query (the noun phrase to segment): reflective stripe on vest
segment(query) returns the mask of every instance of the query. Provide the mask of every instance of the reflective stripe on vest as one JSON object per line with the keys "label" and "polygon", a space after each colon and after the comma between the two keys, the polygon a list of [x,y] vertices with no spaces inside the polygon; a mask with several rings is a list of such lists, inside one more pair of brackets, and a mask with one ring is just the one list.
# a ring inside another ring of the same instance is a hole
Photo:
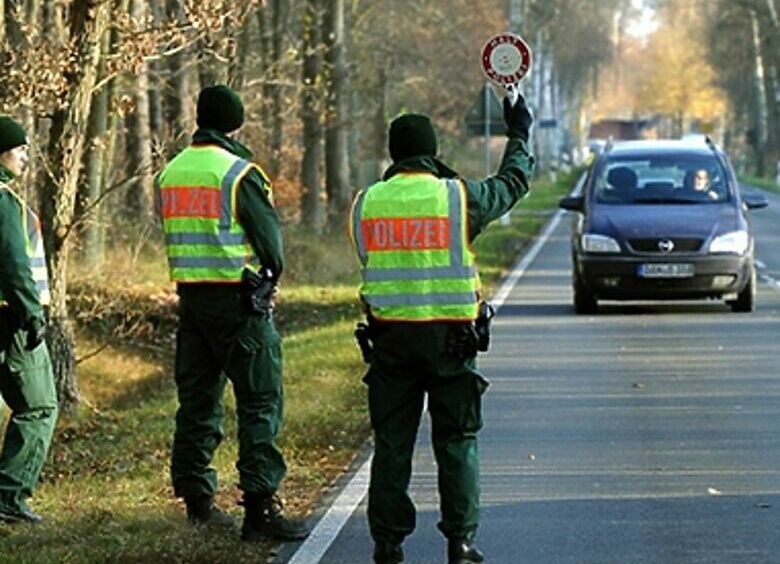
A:
{"label": "reflective stripe on vest", "polygon": [[[40,222],[38,217],[22,198],[6,185],[0,188],[6,190],[16,198],[22,211],[21,216],[23,228],[25,232],[27,245],[26,244],[28,258],[34,284],[38,294],[41,305],[48,306],[51,301],[48,274],[45,258],[45,254],[41,232]],[[7,304],[0,293],[0,306]]]}
{"label": "reflective stripe on vest", "polygon": [[362,267],[361,295],[375,317],[386,320],[423,321],[446,320],[470,320],[476,318],[479,283],[473,255],[468,245],[465,194],[458,181],[437,179],[428,175],[410,175],[400,174],[385,182],[381,182],[358,194],[352,209],[351,231]]}
{"label": "reflective stripe on vest", "polygon": [[47,268],[46,264],[44,248],[39,219],[35,213],[28,206],[27,213],[28,255],[30,258],[30,265],[34,281],[38,292],[41,305],[49,305],[51,301]]}
{"label": "reflective stripe on vest", "polygon": [[258,166],[214,145],[189,147],[176,156],[156,178],[155,183],[159,196],[171,279],[176,282],[220,282],[239,283],[244,266],[259,268],[259,264],[240,224],[236,219],[235,202],[240,181],[251,169],[256,169],[267,183],[267,178]]}

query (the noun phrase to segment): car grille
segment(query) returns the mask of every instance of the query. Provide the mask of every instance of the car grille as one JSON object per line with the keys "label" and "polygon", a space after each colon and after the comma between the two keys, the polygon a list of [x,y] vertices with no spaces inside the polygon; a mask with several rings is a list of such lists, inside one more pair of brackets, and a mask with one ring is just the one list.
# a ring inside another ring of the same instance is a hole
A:
{"label": "car grille", "polygon": [[[697,252],[701,247],[704,240],[697,238],[648,238],[646,239],[630,239],[628,242],[632,250],[636,252],[646,253],[669,254]],[[659,247],[660,241],[671,241],[674,246],[670,252],[662,252]]]}

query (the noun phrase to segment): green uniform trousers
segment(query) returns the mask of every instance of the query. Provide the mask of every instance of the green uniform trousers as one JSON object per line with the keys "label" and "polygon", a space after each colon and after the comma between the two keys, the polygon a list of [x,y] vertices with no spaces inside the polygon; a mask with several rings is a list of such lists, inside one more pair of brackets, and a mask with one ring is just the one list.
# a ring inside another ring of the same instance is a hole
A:
{"label": "green uniform trousers", "polygon": [[175,371],[179,405],[172,454],[171,474],[175,495],[182,497],[213,496],[217,488],[216,471],[210,467],[214,452],[223,438],[224,390],[227,380],[231,380],[236,401],[239,448],[237,467],[240,479],[239,487],[246,492],[270,495],[276,491],[286,471],[285,462],[274,441],[281,427],[283,405],[281,340],[270,315],[248,315],[241,304],[239,285],[181,285]]}
{"label": "green uniform trousers", "polygon": [[452,358],[446,351],[446,340],[449,327],[445,324],[380,324],[380,333],[375,339],[371,366],[363,381],[368,385],[368,402],[375,442],[369,489],[368,518],[372,537],[377,542],[400,544],[415,528],[415,508],[408,494],[412,465],[413,452],[426,394],[432,425],[432,441],[437,464],[441,519],[438,526],[446,537],[472,540],[479,523],[479,460],[477,446],[477,433],[482,426],[481,397],[489,384],[476,370],[474,357],[463,361]]}
{"label": "green uniform trousers", "polygon": [[32,351],[26,350],[26,332],[16,329],[9,311],[0,310],[0,395],[11,411],[0,455],[0,509],[7,509],[12,513],[26,508],[26,498],[30,497],[39,479],[51,442],[57,418],[57,399],[49,353],[45,342]]}

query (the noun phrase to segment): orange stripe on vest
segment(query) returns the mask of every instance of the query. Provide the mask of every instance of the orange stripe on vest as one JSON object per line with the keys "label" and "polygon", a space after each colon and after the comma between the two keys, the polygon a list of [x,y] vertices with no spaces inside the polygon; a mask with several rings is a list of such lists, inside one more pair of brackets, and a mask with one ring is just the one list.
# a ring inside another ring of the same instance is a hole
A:
{"label": "orange stripe on vest", "polygon": [[173,187],[161,189],[163,217],[167,219],[185,217],[219,219],[221,210],[221,192],[217,189],[202,187]]}
{"label": "orange stripe on vest", "polygon": [[431,250],[448,249],[450,242],[450,222],[448,218],[374,218],[361,221],[361,228],[367,251],[404,250]]}

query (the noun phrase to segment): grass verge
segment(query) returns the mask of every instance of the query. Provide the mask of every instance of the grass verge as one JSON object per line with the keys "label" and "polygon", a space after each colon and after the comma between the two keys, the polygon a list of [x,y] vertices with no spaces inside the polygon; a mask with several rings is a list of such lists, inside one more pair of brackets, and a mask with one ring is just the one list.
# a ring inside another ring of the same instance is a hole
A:
{"label": "grass verge", "polygon": [[743,183],[761,188],[770,191],[777,193],[780,193],[780,186],[771,179],[759,177],[751,176],[742,176],[738,179]]}
{"label": "grass verge", "polygon": [[[50,457],[31,505],[48,519],[41,526],[0,527],[0,562],[29,563],[219,563],[266,561],[273,547],[242,544],[237,534],[193,529],[184,520],[182,503],[173,498],[168,474],[169,456],[176,404],[172,370],[173,334],[175,327],[175,296],[153,265],[159,256],[145,262],[137,257],[143,282],[127,283],[131,274],[112,269],[113,284],[104,279],[82,278],[70,296],[79,327],[77,354],[83,359],[78,368],[84,400],[77,416],[59,422]],[[284,335],[285,421],[280,440],[289,468],[282,492],[289,511],[301,515],[310,511],[324,490],[347,468],[369,432],[362,375],[364,369],[351,333],[358,316],[356,263],[344,241],[313,240],[290,234],[291,271],[298,283],[282,288],[277,319]],[[570,191],[576,177],[572,175],[555,182],[536,181],[530,196],[515,208],[510,225],[493,224],[477,241],[476,248],[485,287],[490,288],[511,265],[518,254],[553,211],[558,198]],[[237,448],[233,394],[225,394],[225,434],[213,464],[221,479],[217,502],[237,517],[241,516],[235,464]]]}

